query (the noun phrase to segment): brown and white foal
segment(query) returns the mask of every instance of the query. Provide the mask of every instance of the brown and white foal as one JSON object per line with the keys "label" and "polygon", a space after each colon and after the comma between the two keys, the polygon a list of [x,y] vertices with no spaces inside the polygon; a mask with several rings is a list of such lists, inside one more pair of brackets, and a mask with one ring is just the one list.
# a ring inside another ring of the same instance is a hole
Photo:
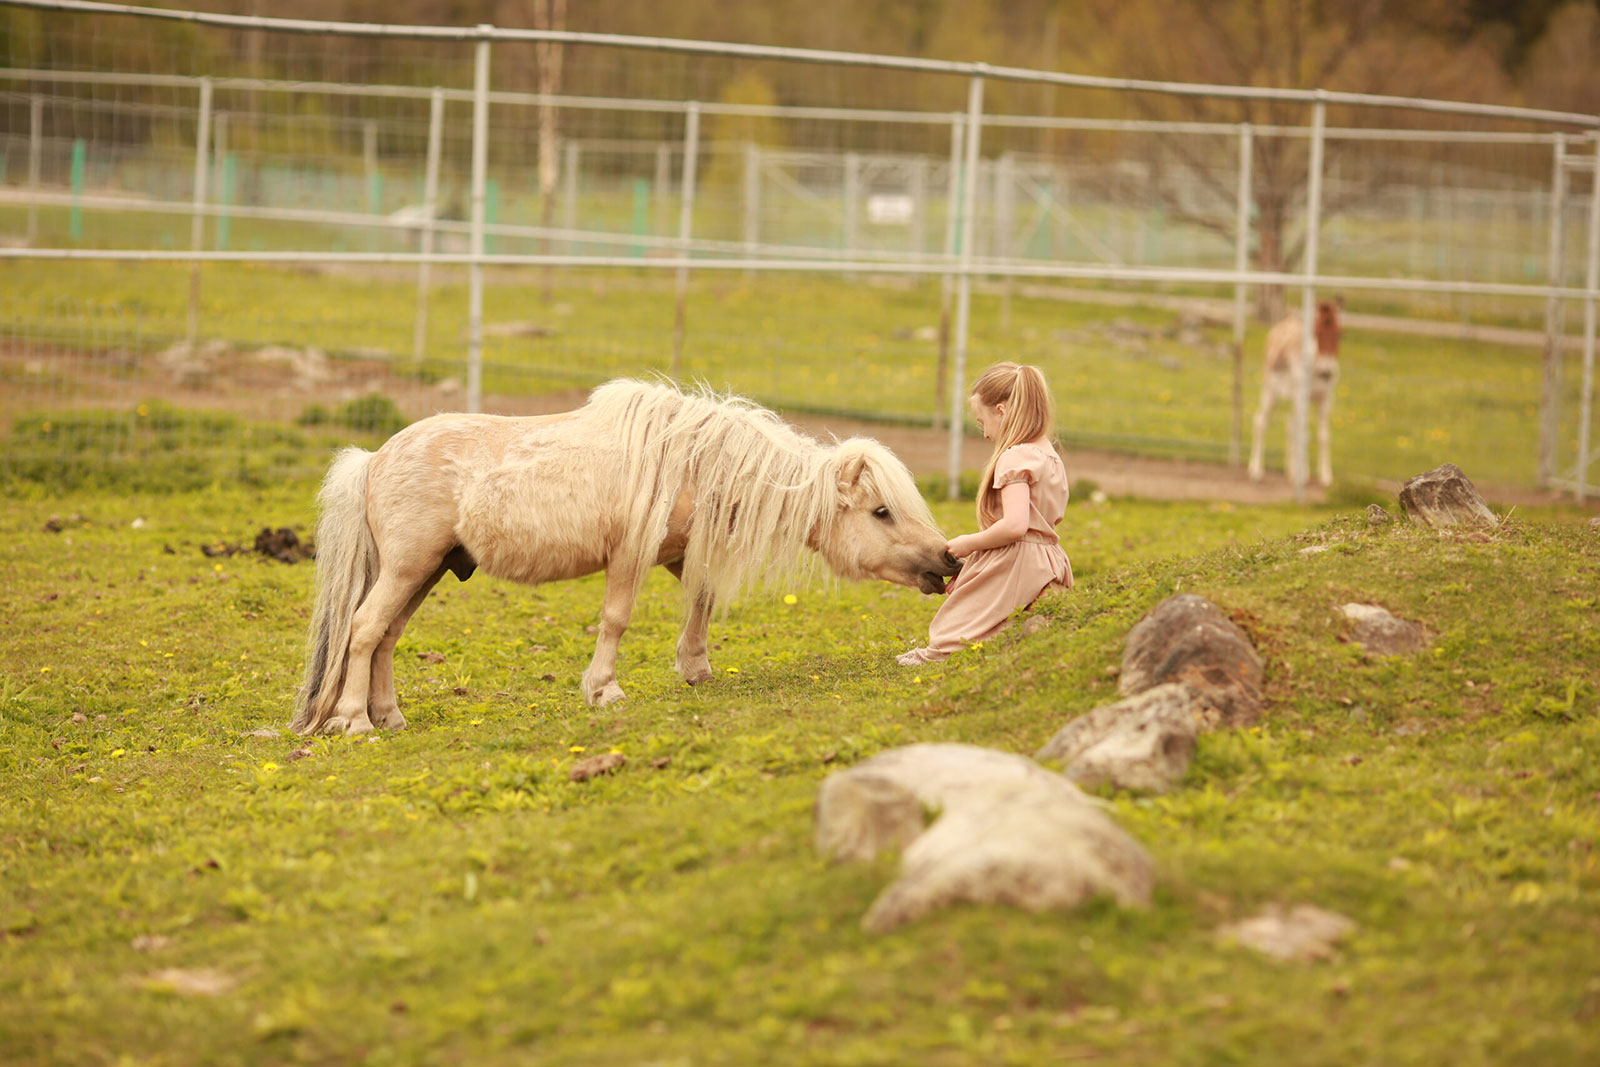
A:
{"label": "brown and white foal", "polygon": [[[1272,407],[1280,400],[1292,405],[1303,374],[1303,342],[1302,323],[1299,315],[1291,314],[1274,325],[1268,333],[1260,399],[1253,423],[1253,438],[1248,470],[1252,481],[1263,478],[1264,437]],[[1339,376],[1339,345],[1341,333],[1338,302],[1321,300],[1317,306],[1314,329],[1317,350],[1311,369],[1310,402],[1318,407],[1318,480],[1324,487],[1332,482],[1330,438],[1330,421],[1335,389]],[[1286,464],[1290,476],[1293,481],[1298,457],[1293,446],[1293,416],[1286,420],[1288,446]]]}

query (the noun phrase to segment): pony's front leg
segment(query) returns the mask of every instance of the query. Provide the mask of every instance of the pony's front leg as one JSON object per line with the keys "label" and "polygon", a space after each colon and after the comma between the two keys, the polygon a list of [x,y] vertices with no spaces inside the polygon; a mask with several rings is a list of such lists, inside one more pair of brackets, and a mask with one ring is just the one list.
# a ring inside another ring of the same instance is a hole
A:
{"label": "pony's front leg", "polygon": [[710,618],[713,606],[708,595],[702,594],[695,601],[686,615],[684,627],[677,645],[676,666],[679,673],[689,685],[695,685],[711,680],[713,676],[707,653],[707,641]]}
{"label": "pony's front leg", "polygon": [[605,706],[624,698],[625,694],[616,681],[615,667],[618,644],[629,622],[637,590],[637,573],[634,566],[615,561],[607,570],[606,589],[595,653],[582,678],[582,691],[585,702],[592,706]]}

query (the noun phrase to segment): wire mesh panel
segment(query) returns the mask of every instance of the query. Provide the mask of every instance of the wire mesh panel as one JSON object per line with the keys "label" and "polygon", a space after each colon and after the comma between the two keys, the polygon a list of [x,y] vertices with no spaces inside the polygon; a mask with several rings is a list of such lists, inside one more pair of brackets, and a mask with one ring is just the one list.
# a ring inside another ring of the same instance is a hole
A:
{"label": "wire mesh panel", "polygon": [[[4,415],[12,473],[165,449],[233,473],[286,467],[295,443],[382,432],[438,409],[535,412],[579,404],[586,388],[613,376],[663,374],[742,392],[780,407],[936,426],[951,409],[952,378],[1000,358],[1038,362],[1052,379],[1068,444],[1239,463],[1262,384],[1266,327],[1302,307],[1304,274],[1314,266],[1322,298],[1343,297],[1342,371],[1332,420],[1340,473],[1395,479],[1444,459],[1467,460],[1487,480],[1523,485],[1551,476],[1532,423],[1542,411],[1571,467],[1582,401],[1574,337],[1548,373],[1541,358],[1547,322],[1571,336],[1586,275],[1589,178],[1560,161],[1592,157],[1595,141],[1580,126],[1335,103],[1315,136],[1313,100],[1048,85],[1049,76],[870,58],[733,54],[440,28],[377,34],[259,20],[217,24],[45,9],[11,27],[0,75],[0,236],[33,257],[5,258]],[[1285,465],[1280,422],[1264,443],[1268,468]],[[1553,317],[1542,285],[1569,288]]]}

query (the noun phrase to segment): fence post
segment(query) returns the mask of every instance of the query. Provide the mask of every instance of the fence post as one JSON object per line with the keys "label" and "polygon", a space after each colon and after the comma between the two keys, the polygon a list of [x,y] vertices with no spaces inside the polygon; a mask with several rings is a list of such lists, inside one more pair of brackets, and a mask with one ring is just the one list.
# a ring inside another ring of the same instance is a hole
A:
{"label": "fence post", "polygon": [[[696,179],[696,163],[698,151],[700,109],[698,102],[690,101],[686,110],[685,153],[680,201],[678,255],[683,259],[689,258]],[[672,368],[672,376],[677,379],[681,375],[686,319],[686,299],[688,283],[688,267],[680,264],[676,277],[676,298]]]}
{"label": "fence post", "polygon": [[[1008,151],[1000,156],[993,169],[995,215],[993,256],[1006,260],[1014,259],[1015,193],[1016,178],[1014,153]],[[1008,266],[1002,277],[1001,331],[1010,331],[1013,276]]]}
{"label": "fence post", "polygon": [[[859,228],[861,161],[859,153],[846,151],[844,158],[843,189],[843,248],[846,259],[854,259],[859,242]],[[851,272],[846,276],[852,278],[856,275]]]}
{"label": "fence post", "polygon": [[426,344],[431,266],[436,222],[444,103],[443,89],[435,86],[430,94],[430,112],[423,194],[423,215],[420,243],[421,258],[418,266],[417,297],[413,344],[413,369],[420,369]]}
{"label": "fence post", "polygon": [[86,141],[81,138],[73,140],[70,167],[70,175],[71,205],[69,209],[69,240],[75,244],[81,241],[83,236],[83,214],[82,199],[85,190],[86,168]]}
{"label": "fence post", "polygon": [[668,231],[667,197],[670,191],[670,146],[665,142],[659,142],[656,147],[653,189],[655,200],[655,233],[664,236]]}
{"label": "fence post", "polygon": [[1575,497],[1580,504],[1587,498],[1587,469],[1595,458],[1590,451],[1590,433],[1593,404],[1596,333],[1597,291],[1600,287],[1600,135],[1592,135],[1594,146],[1591,169],[1591,186],[1587,232],[1582,388],[1580,395],[1580,413],[1577,469],[1575,473]]}
{"label": "fence post", "polygon": [[980,63],[970,81],[960,208],[960,275],[958,280],[954,356],[951,378],[947,499],[959,498],[959,479],[962,456],[964,391],[970,315],[972,250],[974,227],[973,209],[981,127],[985,64]]}
{"label": "fence post", "polygon": [[915,254],[920,255],[926,251],[927,179],[927,160],[920,155],[911,160],[908,184],[913,207],[912,223],[908,241],[908,250]]}
{"label": "fence post", "polygon": [[[208,196],[209,152],[209,139],[212,123],[212,82],[208,76],[200,79],[200,94],[191,214],[191,250],[197,252],[201,250],[204,232],[204,212]],[[186,343],[188,352],[193,355],[197,341],[201,284],[201,261],[195,260],[191,264]]]}
{"label": "fence post", "polygon": [[[30,129],[28,179],[31,195],[37,197],[42,179],[43,96],[35,93],[30,100]],[[38,204],[30,198],[27,227],[27,242],[30,247],[36,244],[38,237]]]}
{"label": "fence post", "polygon": [[[752,141],[744,144],[743,221],[743,237],[745,256],[750,259],[755,256],[759,238],[760,192],[760,147]],[[745,276],[747,281],[753,280],[753,271],[746,269]]]}
{"label": "fence post", "polygon": [[1326,108],[1325,91],[1318,88],[1313,110],[1311,153],[1308,171],[1309,186],[1307,195],[1304,273],[1301,301],[1302,341],[1302,374],[1294,399],[1294,439],[1290,463],[1294,502],[1304,504],[1309,471],[1308,417],[1311,380],[1317,347],[1314,326],[1314,314],[1318,265]]}
{"label": "fence post", "polygon": [[563,172],[562,176],[563,196],[563,215],[562,224],[568,235],[566,249],[569,256],[577,251],[576,241],[573,235],[578,229],[577,217],[578,199],[578,175],[580,163],[580,145],[576,139],[566,138],[563,144]]}
{"label": "fence post", "polygon": [[217,175],[218,185],[217,199],[218,210],[215,222],[214,244],[217,250],[227,251],[231,238],[231,219],[229,211],[232,196],[233,162],[229,155],[228,146],[229,112],[219,110],[215,112],[213,120],[213,141],[211,155],[213,173]]}
{"label": "fence post", "polygon": [[475,47],[471,173],[471,262],[469,270],[468,370],[467,407],[469,412],[480,412],[482,404],[482,358],[484,265],[487,186],[488,116],[492,25],[480,23],[477,27],[479,35]]}
{"label": "fence post", "polygon": [[[1241,281],[1234,286],[1233,338],[1232,423],[1229,450],[1229,464],[1236,468],[1240,465],[1243,417],[1243,362],[1246,325],[1246,285]],[[1236,210],[1236,231],[1234,265],[1236,271],[1242,273],[1247,269],[1250,234],[1250,204],[1253,193],[1253,128],[1250,123],[1241,123],[1240,127],[1238,188]]]}
{"label": "fence post", "polygon": [[[1559,429],[1560,387],[1563,366],[1562,345],[1564,330],[1564,305],[1558,297],[1552,296],[1546,300],[1545,341],[1538,463],[1538,485],[1547,487],[1556,473]],[[1547,283],[1552,286],[1560,286],[1564,254],[1564,218],[1567,193],[1567,168],[1566,135],[1557,132],[1554,143],[1547,262]]]}
{"label": "fence post", "polygon": [[[960,173],[964,130],[962,116],[955,112],[952,116],[949,163],[946,190],[945,228],[943,247],[943,254],[947,265],[953,260],[958,236],[958,201],[961,195]],[[947,271],[941,275],[941,303],[938,333],[938,359],[936,371],[936,407],[934,421],[936,427],[941,423],[948,401],[946,390],[951,334],[951,307],[953,292],[953,276]]]}

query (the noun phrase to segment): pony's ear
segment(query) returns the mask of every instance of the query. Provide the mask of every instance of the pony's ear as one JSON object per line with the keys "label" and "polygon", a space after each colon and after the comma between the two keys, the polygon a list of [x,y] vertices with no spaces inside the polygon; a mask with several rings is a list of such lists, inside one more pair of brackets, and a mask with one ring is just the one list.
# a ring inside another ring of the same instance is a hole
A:
{"label": "pony's ear", "polygon": [[866,464],[866,457],[864,453],[856,452],[844,457],[840,464],[838,480],[838,486],[841,491],[847,491],[855,486],[859,481]]}

